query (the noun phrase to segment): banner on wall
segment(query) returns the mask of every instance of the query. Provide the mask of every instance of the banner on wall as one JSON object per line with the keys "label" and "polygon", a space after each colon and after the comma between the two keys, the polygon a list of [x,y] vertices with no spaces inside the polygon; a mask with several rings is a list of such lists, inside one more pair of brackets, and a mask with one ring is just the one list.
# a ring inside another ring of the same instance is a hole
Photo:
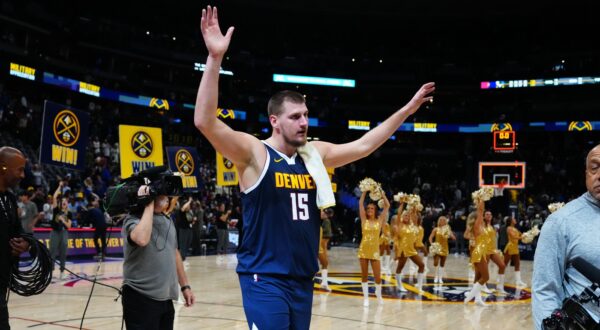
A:
{"label": "banner on wall", "polygon": [[40,149],[40,161],[45,164],[59,166],[77,170],[81,170],[85,169],[85,154],[88,142],[89,114],[83,111],[73,109],[69,107],[48,101],[44,101],[44,109]]}
{"label": "banner on wall", "polygon": [[124,179],[129,177],[133,174],[152,167],[163,165],[162,130],[159,128],[140,126],[119,125],[119,137],[120,157],[121,177]]}
{"label": "banner on wall", "polygon": [[199,157],[196,148],[191,147],[173,146],[166,147],[169,168],[174,172],[179,172],[181,175],[183,186],[185,192],[193,192],[198,191],[200,184]]}
{"label": "banner on wall", "polygon": [[217,186],[230,186],[238,184],[238,173],[236,168],[231,161],[221,155],[220,153],[216,152],[216,159],[217,181]]}

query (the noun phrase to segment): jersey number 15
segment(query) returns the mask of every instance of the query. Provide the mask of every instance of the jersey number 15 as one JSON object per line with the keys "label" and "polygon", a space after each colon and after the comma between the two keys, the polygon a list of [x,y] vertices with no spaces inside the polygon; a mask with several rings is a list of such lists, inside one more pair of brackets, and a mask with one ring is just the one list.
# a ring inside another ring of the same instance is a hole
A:
{"label": "jersey number 15", "polygon": [[307,201],[308,203],[308,194],[304,193],[290,193],[293,220],[309,220],[309,211]]}

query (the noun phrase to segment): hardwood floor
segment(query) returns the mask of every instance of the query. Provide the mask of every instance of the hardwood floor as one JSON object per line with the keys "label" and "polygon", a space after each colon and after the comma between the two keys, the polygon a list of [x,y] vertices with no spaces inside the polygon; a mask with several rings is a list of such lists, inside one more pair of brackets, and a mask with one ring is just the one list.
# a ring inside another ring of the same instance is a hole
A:
{"label": "hardwood floor", "polygon": [[[507,267],[507,294],[486,296],[489,307],[462,304],[462,293],[468,289],[467,275],[468,265],[466,257],[449,256],[446,265],[446,276],[444,285],[434,285],[432,259],[428,263],[428,282],[421,292],[406,276],[408,293],[402,294],[396,290],[394,276],[383,276],[385,304],[380,306],[374,296],[374,286],[371,286],[370,308],[363,308],[358,261],[356,257],[356,249],[335,247],[329,251],[330,262],[329,271],[330,286],[334,291],[329,293],[320,289],[320,276],[316,276],[311,329],[514,329],[532,329],[529,288],[515,291],[512,267]],[[209,256],[190,257],[187,272],[198,302],[193,307],[187,308],[180,304],[175,304],[176,314],[175,329],[247,329],[235,267],[236,255],[229,255],[225,257]],[[10,322],[13,329],[54,329],[79,328],[84,309],[92,286],[90,282],[76,279],[72,278],[65,280],[56,280],[40,296],[22,297],[12,293],[9,299]],[[122,311],[120,299],[115,303],[118,293],[113,289],[96,285],[83,324],[84,329],[120,329]],[[122,262],[116,258],[101,264],[98,274],[98,283],[120,287],[122,280]],[[70,264],[66,267],[79,274],[93,277],[97,267],[96,263],[86,263]],[[530,283],[532,262],[522,261],[523,281]],[[492,282],[496,279],[496,267],[491,265]],[[494,283],[488,285],[493,289]]]}

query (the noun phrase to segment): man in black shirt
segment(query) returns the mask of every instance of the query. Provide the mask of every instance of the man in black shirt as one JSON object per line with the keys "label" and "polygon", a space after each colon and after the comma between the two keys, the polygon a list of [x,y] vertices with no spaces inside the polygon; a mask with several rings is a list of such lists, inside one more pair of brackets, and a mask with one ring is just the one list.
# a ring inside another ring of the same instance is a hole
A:
{"label": "man in black shirt", "polygon": [[193,212],[190,211],[193,200],[191,196],[187,200],[176,213],[176,219],[178,238],[178,246],[184,266],[187,266],[186,258],[188,254],[188,251],[192,241],[193,233],[192,226],[193,216]]}
{"label": "man in black shirt", "polygon": [[220,203],[216,218],[216,223],[215,223],[217,230],[218,237],[217,244],[217,253],[220,255],[227,253],[227,248],[229,239],[228,238],[228,224],[231,213],[230,209],[225,212],[225,203]]}
{"label": "man in black shirt", "polygon": [[107,231],[107,225],[105,217],[103,212],[100,208],[99,202],[99,198],[93,194],[90,198],[91,202],[90,203],[91,207],[88,211],[89,220],[95,229],[94,234],[94,242],[97,254],[97,258],[104,260],[106,256],[106,249],[107,239],[106,235]]}
{"label": "man in black shirt", "polygon": [[17,209],[17,201],[15,196],[9,189],[15,188],[24,177],[26,159],[22,152],[17,149],[9,147],[2,147],[0,150],[0,329],[11,329],[8,320],[8,311],[6,298],[11,266],[18,256],[29,248],[28,242],[19,237],[23,232],[21,224],[18,218]]}

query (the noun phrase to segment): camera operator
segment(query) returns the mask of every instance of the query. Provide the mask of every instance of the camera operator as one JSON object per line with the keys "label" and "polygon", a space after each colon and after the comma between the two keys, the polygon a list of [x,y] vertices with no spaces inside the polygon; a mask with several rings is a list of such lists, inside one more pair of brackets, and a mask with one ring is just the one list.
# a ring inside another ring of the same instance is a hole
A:
{"label": "camera operator", "polygon": [[[124,221],[122,232],[122,237],[128,237],[124,241],[124,268],[123,299],[123,314],[127,329],[173,329],[174,313],[173,300],[178,300],[178,282],[181,287],[186,306],[193,306],[195,298],[186,276],[180,254],[177,248],[176,229],[170,218],[165,213],[169,208],[170,204],[169,197],[164,195],[157,195],[144,209],[141,217],[132,214],[128,215]],[[138,197],[150,196],[150,188],[143,184],[138,191]]]}
{"label": "camera operator", "polygon": [[597,240],[600,235],[600,145],[596,145],[588,154],[586,160],[586,184],[587,192],[550,215],[542,227],[534,259],[533,281],[532,288],[532,302],[533,316],[536,329],[540,329],[544,319],[549,317],[555,309],[561,308],[564,299],[579,294],[591,284],[590,280],[578,272],[571,264],[572,260],[578,257],[597,267],[600,265],[600,245]]}

